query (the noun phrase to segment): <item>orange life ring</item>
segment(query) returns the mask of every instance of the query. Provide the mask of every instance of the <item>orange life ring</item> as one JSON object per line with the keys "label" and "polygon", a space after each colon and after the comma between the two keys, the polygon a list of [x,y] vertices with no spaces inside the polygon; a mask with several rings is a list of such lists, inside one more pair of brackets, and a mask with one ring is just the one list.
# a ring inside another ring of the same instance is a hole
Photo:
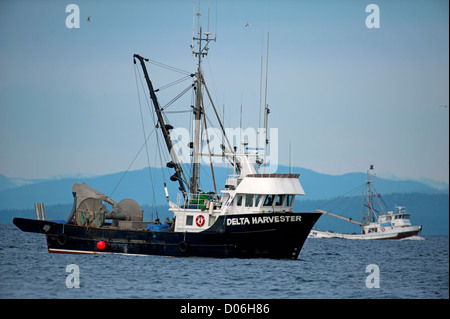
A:
{"label": "orange life ring", "polygon": [[197,226],[202,227],[204,225],[205,221],[205,217],[202,215],[198,215],[196,218],[196,222]]}
{"label": "orange life ring", "polygon": [[382,226],[381,231],[384,232],[385,230],[384,226],[383,228]]}

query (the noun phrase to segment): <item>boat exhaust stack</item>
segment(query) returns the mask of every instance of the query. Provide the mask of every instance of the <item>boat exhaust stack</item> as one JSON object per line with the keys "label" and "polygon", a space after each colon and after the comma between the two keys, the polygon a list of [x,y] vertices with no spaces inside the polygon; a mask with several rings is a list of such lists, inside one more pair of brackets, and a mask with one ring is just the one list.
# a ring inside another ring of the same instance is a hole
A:
{"label": "boat exhaust stack", "polygon": [[45,216],[44,205],[43,203],[35,203],[35,208],[37,220],[45,220]]}

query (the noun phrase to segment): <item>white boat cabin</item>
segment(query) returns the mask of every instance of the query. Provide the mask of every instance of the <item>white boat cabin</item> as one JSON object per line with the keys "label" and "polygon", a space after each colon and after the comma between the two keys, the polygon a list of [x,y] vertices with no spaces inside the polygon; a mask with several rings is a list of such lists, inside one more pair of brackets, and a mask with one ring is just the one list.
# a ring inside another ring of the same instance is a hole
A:
{"label": "white boat cabin", "polygon": [[214,224],[219,215],[258,214],[292,212],[294,201],[296,195],[305,195],[304,191],[299,180],[299,174],[257,174],[255,170],[248,161],[248,157],[245,155],[241,157],[241,163],[245,163],[240,175],[235,174],[228,176],[225,187],[221,192],[224,195],[216,196],[212,193],[204,194],[189,195],[188,201],[180,193],[176,204],[169,202],[170,206],[170,210],[174,212],[175,222],[174,232],[199,232],[205,230]]}
{"label": "white boat cabin", "polygon": [[398,211],[395,213],[392,211],[390,211],[386,214],[379,216],[376,222],[371,222],[370,224],[363,226],[363,233],[369,234],[374,233],[381,233],[398,228],[411,227],[410,214],[406,212],[405,207],[397,206],[396,207]]}

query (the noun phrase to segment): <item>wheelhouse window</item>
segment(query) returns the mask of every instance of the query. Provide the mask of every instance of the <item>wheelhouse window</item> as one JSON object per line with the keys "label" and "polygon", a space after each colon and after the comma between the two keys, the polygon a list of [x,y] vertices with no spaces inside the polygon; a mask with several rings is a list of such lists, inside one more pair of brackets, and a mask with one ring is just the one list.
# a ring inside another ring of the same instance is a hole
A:
{"label": "wheelhouse window", "polygon": [[238,206],[242,206],[242,202],[243,196],[241,195],[237,195],[236,198],[236,205]]}
{"label": "wheelhouse window", "polygon": [[263,206],[272,206],[276,195],[267,195],[264,202]]}
{"label": "wheelhouse window", "polygon": [[294,195],[287,195],[286,197],[286,201],[285,206],[290,206],[288,207],[292,206]]}
{"label": "wheelhouse window", "polygon": [[246,196],[245,194],[245,199],[246,199],[245,203],[245,207],[252,207],[253,205],[253,201],[254,195],[252,194],[247,194]]}
{"label": "wheelhouse window", "polygon": [[193,225],[193,216],[191,215],[187,215],[186,218],[186,225],[189,226]]}
{"label": "wheelhouse window", "polygon": [[258,207],[260,203],[262,198],[263,198],[263,195],[258,195],[260,194],[256,195],[255,194],[255,199],[254,206],[257,207]]}
{"label": "wheelhouse window", "polygon": [[284,202],[285,195],[277,195],[275,203],[275,206],[283,206],[283,202]]}

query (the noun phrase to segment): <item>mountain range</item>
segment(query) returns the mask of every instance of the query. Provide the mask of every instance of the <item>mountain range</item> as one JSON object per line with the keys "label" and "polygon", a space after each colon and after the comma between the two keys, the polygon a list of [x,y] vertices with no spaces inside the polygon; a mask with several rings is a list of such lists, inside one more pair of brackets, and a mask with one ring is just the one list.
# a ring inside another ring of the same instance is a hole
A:
{"label": "mountain range", "polygon": [[[166,203],[163,184],[166,180],[171,200],[175,202],[178,191],[178,183],[170,182],[169,177],[173,170],[164,169],[164,177],[160,168],[146,168],[138,170],[91,177],[79,176],[38,180],[12,179],[0,174],[0,209],[23,209],[32,207],[37,202],[42,202],[48,205],[52,205],[72,203],[73,199],[71,190],[74,183],[83,182],[101,191],[113,199],[119,201],[124,198],[132,198],[141,204],[157,205]],[[366,180],[366,173],[349,173],[341,175],[334,175],[322,174],[305,168],[280,166],[277,172],[282,173],[292,172],[300,174],[300,181],[306,193],[305,199],[313,200],[318,199],[329,199],[339,196],[361,195],[360,187],[364,185]],[[373,184],[380,194],[404,193],[449,194],[448,184],[440,183],[438,188],[430,183],[408,180],[398,180],[376,177]],[[200,179],[200,183],[206,192],[214,190],[210,176],[209,168],[203,166],[200,170],[205,173]],[[218,192],[223,186],[228,173],[227,168],[219,167],[214,169]]]}
{"label": "mountain range", "polygon": [[[163,185],[166,179],[171,201],[177,202],[178,183],[170,182],[169,177],[173,170],[164,169],[164,175],[160,168],[145,168],[143,169],[91,177],[79,176],[40,180],[12,179],[0,174],[0,223],[9,223],[11,218],[6,218],[6,211],[9,217],[14,211],[19,215],[31,213],[33,219],[34,203],[44,203],[47,211],[59,218],[65,218],[69,211],[73,202],[72,187],[74,183],[83,182],[101,191],[106,195],[118,202],[125,198],[131,198],[135,200],[142,206],[149,207],[145,211],[149,212],[158,207],[164,218],[168,215]],[[376,176],[373,184],[391,209],[396,205],[407,206],[408,211],[413,212],[412,223],[432,222],[427,232],[433,234],[448,234],[449,196],[448,184],[426,180],[419,181],[391,179]],[[277,172],[282,173],[292,172],[300,174],[300,181],[307,195],[296,199],[294,208],[300,211],[312,211],[316,208],[329,209],[329,204],[348,198],[350,203],[340,211],[338,207],[335,213],[356,219],[360,218],[361,204],[361,195],[366,179],[366,173],[351,173],[340,175],[334,175],[322,174],[308,169],[297,167],[292,168],[281,166]],[[214,189],[208,166],[200,168],[203,173],[200,182],[206,192]],[[224,184],[227,175],[233,172],[227,172],[227,168],[217,167],[215,171],[218,192]],[[323,216],[319,221],[318,226],[326,227],[330,225],[337,226],[341,225],[335,219],[329,220],[329,216]],[[351,231],[346,225],[334,231]],[[62,217],[57,213],[64,206]],[[53,207],[58,207],[53,214]]]}

